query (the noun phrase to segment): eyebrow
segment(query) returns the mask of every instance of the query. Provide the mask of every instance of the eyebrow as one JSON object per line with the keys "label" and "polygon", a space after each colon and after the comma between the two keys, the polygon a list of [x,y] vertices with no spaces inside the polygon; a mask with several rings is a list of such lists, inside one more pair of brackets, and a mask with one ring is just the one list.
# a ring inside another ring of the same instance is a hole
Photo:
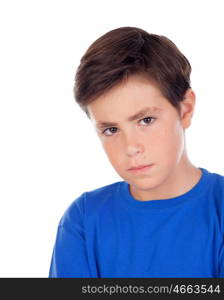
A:
{"label": "eyebrow", "polygon": [[[127,120],[128,121],[133,121],[140,118],[145,116],[149,113],[160,112],[162,111],[162,109],[157,107],[145,107],[133,115],[128,117]],[[107,127],[117,126],[118,124],[119,123],[103,121],[99,121],[97,122],[96,123],[96,127],[100,129]]]}

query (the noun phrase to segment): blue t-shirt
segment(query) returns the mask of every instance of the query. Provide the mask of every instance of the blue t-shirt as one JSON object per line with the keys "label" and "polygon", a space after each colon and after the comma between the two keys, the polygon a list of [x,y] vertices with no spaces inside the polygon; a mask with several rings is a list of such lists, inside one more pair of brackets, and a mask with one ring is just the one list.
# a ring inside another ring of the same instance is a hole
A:
{"label": "blue t-shirt", "polygon": [[165,278],[224,277],[224,176],[210,172],[201,167],[202,175],[198,182],[192,189],[178,197],[166,199],[145,201],[137,200],[131,195],[128,182],[121,181],[84,193],[74,200],[68,208],[61,219],[59,224],[48,277],[114,278]]}

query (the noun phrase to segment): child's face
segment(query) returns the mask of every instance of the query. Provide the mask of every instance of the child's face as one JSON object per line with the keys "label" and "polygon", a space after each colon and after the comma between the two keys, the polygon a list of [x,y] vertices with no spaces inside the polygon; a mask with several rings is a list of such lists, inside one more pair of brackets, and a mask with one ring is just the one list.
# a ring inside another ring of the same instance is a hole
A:
{"label": "child's face", "polygon": [[[147,79],[138,75],[132,75],[126,83],[113,87],[111,90],[88,105],[88,110],[104,149],[112,165],[119,175],[127,182],[141,190],[146,190],[158,187],[181,162],[183,163],[185,146],[184,143],[184,129],[190,125],[190,119],[192,115],[192,106],[187,104],[193,104],[193,100],[192,94],[190,99],[186,99],[186,107],[182,107],[181,117],[176,110],[161,93],[159,89],[151,82]],[[129,170],[130,168],[142,165],[152,165],[153,166],[139,170]],[[131,120],[130,117],[145,109],[145,113]],[[186,111],[185,115],[182,119],[182,111],[184,115],[184,110]],[[102,125],[102,123],[112,123]]]}

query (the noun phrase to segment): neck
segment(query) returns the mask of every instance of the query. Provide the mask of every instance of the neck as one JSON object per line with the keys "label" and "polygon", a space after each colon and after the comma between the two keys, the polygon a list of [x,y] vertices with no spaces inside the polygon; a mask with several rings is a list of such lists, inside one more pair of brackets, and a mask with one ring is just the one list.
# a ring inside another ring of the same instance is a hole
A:
{"label": "neck", "polygon": [[187,192],[193,188],[201,178],[201,170],[193,165],[189,160],[185,151],[179,163],[158,186],[152,188],[142,190],[135,186],[130,186],[130,192],[134,198],[143,201],[153,200],[166,199],[177,197]]}

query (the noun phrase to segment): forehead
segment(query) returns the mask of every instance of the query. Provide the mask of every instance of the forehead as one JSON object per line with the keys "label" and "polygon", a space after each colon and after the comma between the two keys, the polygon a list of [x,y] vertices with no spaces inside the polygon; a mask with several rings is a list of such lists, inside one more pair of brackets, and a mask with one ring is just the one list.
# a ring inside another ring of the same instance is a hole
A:
{"label": "forehead", "polygon": [[104,118],[108,119],[113,118],[111,119],[122,117],[128,117],[134,114],[139,111],[148,107],[150,111],[158,112],[170,106],[170,104],[167,99],[163,96],[161,92],[155,83],[147,78],[137,75],[131,75],[128,79],[121,83],[117,85],[104,94],[99,97],[87,106],[88,111],[91,118],[98,120]]}
{"label": "forehead", "polygon": [[[140,118],[143,118],[147,116],[147,117],[151,114],[158,114],[162,112],[162,109],[157,107],[146,107],[136,112],[132,115],[126,117],[125,120],[131,122]],[[99,128],[103,128],[111,126],[117,126],[118,124],[118,122],[105,121],[99,120],[94,119],[95,123],[95,125]]]}

